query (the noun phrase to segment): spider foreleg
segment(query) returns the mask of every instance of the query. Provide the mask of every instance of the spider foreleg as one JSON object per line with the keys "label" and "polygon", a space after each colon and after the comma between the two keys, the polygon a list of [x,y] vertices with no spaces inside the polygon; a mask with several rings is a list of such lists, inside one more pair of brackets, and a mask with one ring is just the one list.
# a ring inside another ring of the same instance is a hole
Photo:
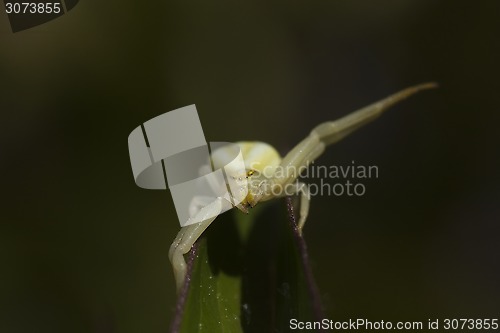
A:
{"label": "spider foreleg", "polygon": [[169,259],[173,268],[177,291],[180,291],[184,283],[187,271],[187,266],[185,260],[184,255],[189,252],[193,245],[201,235],[214,220],[222,210],[222,202],[223,198],[217,198],[216,200],[201,209],[196,215],[194,219],[201,222],[192,224],[182,227],[172,244],[169,250]]}
{"label": "spider foreleg", "polygon": [[420,91],[437,87],[437,84],[433,83],[426,83],[407,88],[369,105],[353,112],[335,121],[326,122],[319,125],[312,130],[311,134],[317,134],[322,142],[326,145],[329,145],[339,141],[354,131],[374,120],[394,105]]}
{"label": "spider foreleg", "polygon": [[301,182],[297,182],[298,190],[301,193],[300,200],[299,216],[298,227],[299,234],[302,235],[302,231],[306,221],[309,213],[310,201],[310,193],[309,188],[306,184]]}
{"label": "spider foreleg", "polygon": [[297,225],[299,233],[302,235],[302,230],[308,217],[310,204],[310,194],[309,187],[305,183],[296,181],[298,182],[292,183],[293,182],[285,183],[281,188],[281,192],[278,197],[292,196],[295,195],[300,194],[299,213],[299,219]]}
{"label": "spider foreleg", "polygon": [[404,99],[422,90],[434,88],[438,85],[434,83],[427,83],[408,88],[387,97],[366,107],[353,112],[344,117],[337,120],[323,123],[315,127],[310,134],[292,149],[283,159],[278,169],[280,172],[275,175],[273,180],[278,186],[293,181],[298,177],[301,170],[322,154],[326,146],[339,141],[357,129],[374,120],[390,107]]}

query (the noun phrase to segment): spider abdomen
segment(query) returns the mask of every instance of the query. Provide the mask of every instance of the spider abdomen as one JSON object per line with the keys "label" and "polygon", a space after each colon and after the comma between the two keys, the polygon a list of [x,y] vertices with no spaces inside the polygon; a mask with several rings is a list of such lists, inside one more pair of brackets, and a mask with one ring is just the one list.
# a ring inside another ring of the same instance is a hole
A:
{"label": "spider abdomen", "polygon": [[261,173],[272,174],[276,168],[281,162],[281,157],[274,147],[268,144],[263,142],[253,141],[246,141],[242,142],[237,142],[241,150],[247,171],[255,171]]}

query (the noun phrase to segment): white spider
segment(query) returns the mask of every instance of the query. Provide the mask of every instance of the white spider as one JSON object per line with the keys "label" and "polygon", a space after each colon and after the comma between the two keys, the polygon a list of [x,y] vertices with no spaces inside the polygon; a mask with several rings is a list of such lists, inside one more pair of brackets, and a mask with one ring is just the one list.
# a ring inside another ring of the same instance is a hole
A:
{"label": "white spider", "polygon": [[[301,194],[298,229],[301,233],[308,214],[310,197],[307,186],[303,183],[296,181],[300,173],[292,170],[302,170],[323,153],[325,147],[340,140],[359,128],[375,119],[391,106],[421,90],[437,87],[436,83],[427,83],[408,88],[332,122],[325,122],[315,127],[308,136],[298,144],[282,159],[279,154],[272,146],[261,142],[241,142],[237,143],[240,147],[247,170],[235,169],[227,174],[235,179],[247,179],[246,197],[236,207],[245,213],[260,202],[293,194]],[[183,255],[188,253],[195,242],[213,221],[221,210],[223,198],[219,198],[206,206],[201,202],[194,200],[192,205],[201,206],[195,218],[201,222],[182,227],[172,244],[169,251],[169,258],[173,268],[177,290],[179,291],[183,285],[186,275],[186,263]],[[213,152],[211,156],[214,161],[226,154],[222,148]],[[291,194],[289,188],[294,189]],[[287,191],[282,190],[287,187]]]}

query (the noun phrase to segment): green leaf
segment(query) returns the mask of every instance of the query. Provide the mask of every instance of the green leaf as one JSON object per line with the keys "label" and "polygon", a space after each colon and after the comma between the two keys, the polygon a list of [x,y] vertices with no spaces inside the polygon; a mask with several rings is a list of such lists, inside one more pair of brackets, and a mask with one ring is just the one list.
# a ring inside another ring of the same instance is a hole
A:
{"label": "green leaf", "polygon": [[179,295],[176,313],[171,332],[181,333],[188,332],[284,332],[290,330],[290,318],[305,321],[321,320],[323,317],[322,308],[309,265],[305,243],[297,231],[291,202],[288,198],[286,207],[280,201],[261,204],[248,215],[235,211],[219,216],[195,245],[188,256],[188,273],[187,282],[184,289]]}

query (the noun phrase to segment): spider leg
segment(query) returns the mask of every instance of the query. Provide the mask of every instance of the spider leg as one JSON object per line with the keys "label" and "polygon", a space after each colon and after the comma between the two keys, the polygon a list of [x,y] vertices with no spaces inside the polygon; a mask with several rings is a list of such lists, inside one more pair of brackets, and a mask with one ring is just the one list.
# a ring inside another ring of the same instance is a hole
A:
{"label": "spider leg", "polygon": [[172,244],[169,250],[169,259],[173,268],[177,291],[181,289],[185,281],[187,266],[185,261],[184,254],[188,253],[193,245],[210,224],[214,221],[218,214],[222,209],[222,202],[223,198],[218,198],[216,200],[201,209],[194,218],[202,222],[200,222],[182,227]]}
{"label": "spider leg", "polygon": [[298,182],[288,184],[283,187],[279,195],[275,196],[280,198],[282,197],[291,196],[295,195],[300,194],[299,219],[297,224],[298,230],[300,235],[302,235],[302,230],[308,217],[310,204],[310,194],[309,187],[305,183],[296,181]]}
{"label": "spider leg", "polygon": [[294,185],[296,190],[295,194],[301,193],[300,200],[299,217],[298,226],[297,224],[299,234],[302,235],[302,230],[308,217],[310,204],[310,192],[308,187],[305,183],[301,182],[296,182]]}
{"label": "spider leg", "polygon": [[311,134],[315,133],[319,136],[321,141],[328,145],[332,144],[339,141],[354,131],[372,121],[382,114],[385,111],[394,105],[422,90],[436,88],[438,84],[432,83],[426,83],[407,88],[400,91],[372,104],[351,113],[344,117],[332,122],[326,122],[319,125],[313,129]]}
{"label": "spider leg", "polygon": [[300,235],[302,235],[302,230],[308,217],[310,204],[310,194],[309,187],[304,183],[298,182],[297,185],[300,186],[299,190],[301,194],[300,201],[299,216],[298,229]]}
{"label": "spider leg", "polygon": [[299,176],[298,172],[289,172],[289,170],[299,170],[308,165],[316,158],[320,156],[326,146],[337,142],[359,128],[374,120],[389,108],[404,99],[422,90],[438,87],[435,83],[426,83],[407,88],[370,105],[353,112],[337,120],[323,123],[315,127],[307,137],[298,144],[284,157],[278,170],[287,170],[274,176],[274,184],[278,186],[293,182]]}

